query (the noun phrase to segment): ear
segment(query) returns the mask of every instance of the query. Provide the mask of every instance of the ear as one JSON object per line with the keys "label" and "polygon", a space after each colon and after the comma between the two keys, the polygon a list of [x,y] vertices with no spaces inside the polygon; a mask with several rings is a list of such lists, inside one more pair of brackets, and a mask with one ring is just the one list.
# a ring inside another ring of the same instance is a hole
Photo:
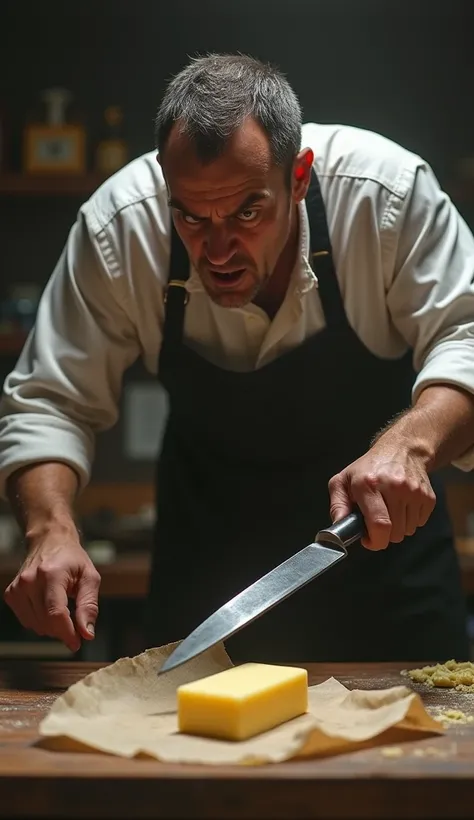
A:
{"label": "ear", "polygon": [[157,151],[155,158],[160,168],[161,173],[167,189],[169,195],[169,190],[168,185],[165,174],[162,161],[158,152]]}
{"label": "ear", "polygon": [[297,156],[294,162],[292,170],[292,195],[295,202],[299,202],[303,200],[307,193],[311,178],[311,173],[314,160],[314,153],[311,148],[304,148]]}

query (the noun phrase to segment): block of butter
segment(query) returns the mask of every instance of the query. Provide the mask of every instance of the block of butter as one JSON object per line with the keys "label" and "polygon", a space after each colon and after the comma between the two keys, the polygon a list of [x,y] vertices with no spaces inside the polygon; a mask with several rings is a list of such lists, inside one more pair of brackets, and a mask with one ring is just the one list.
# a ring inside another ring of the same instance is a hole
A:
{"label": "block of butter", "polygon": [[180,686],[177,690],[178,727],[180,732],[220,739],[241,741],[271,729],[306,712],[308,708],[308,677],[306,669],[267,664],[246,663]]}

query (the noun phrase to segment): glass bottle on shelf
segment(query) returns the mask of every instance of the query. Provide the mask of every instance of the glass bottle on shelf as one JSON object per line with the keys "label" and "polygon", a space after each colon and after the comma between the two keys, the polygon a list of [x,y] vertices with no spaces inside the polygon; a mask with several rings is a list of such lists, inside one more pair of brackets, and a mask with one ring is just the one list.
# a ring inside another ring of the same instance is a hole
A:
{"label": "glass bottle on shelf", "polygon": [[67,88],[50,88],[43,91],[41,95],[42,109],[45,115],[44,120],[38,120],[35,115],[28,119],[23,129],[23,170],[27,173],[44,173],[83,174],[86,169],[86,131],[83,123],[68,120],[66,112],[73,95]]}
{"label": "glass bottle on shelf", "polygon": [[96,148],[95,165],[97,171],[101,174],[107,176],[118,170],[126,164],[128,160],[128,145],[124,135],[123,126],[123,112],[121,107],[113,105],[106,108],[104,112],[104,119],[105,125],[103,135],[99,141]]}

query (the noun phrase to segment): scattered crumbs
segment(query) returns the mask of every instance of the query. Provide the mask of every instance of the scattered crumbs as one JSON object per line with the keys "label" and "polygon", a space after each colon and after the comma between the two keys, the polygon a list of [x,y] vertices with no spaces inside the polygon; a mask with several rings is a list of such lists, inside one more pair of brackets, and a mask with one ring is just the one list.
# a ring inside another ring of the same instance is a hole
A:
{"label": "scattered crumbs", "polygon": [[17,720],[13,719],[0,719],[0,731],[15,731],[15,730],[29,727],[30,721]]}
{"label": "scattered crumbs", "polygon": [[20,705],[9,705],[11,704],[3,705],[4,704],[0,705],[0,712],[8,712],[21,711],[25,711],[25,706],[24,704]]}
{"label": "scattered crumbs", "polygon": [[436,746],[424,746],[418,749],[414,749],[413,754],[414,757],[448,757],[449,752],[445,749],[440,748]]}
{"label": "scattered crumbs", "polygon": [[434,719],[442,722],[447,727],[454,724],[469,724],[474,722],[474,716],[465,714],[463,711],[456,709],[451,709],[443,710],[439,707],[431,713]]}
{"label": "scattered crumbs", "polygon": [[403,756],[404,750],[400,747],[394,746],[382,747],[381,753],[384,757],[389,758],[397,758]]}
{"label": "scattered crumbs", "polygon": [[412,748],[411,744],[404,748],[397,746],[388,746],[381,749],[382,756],[386,758],[396,759],[406,755],[421,758],[434,758],[441,759],[451,757],[457,754],[457,743],[452,743],[448,746],[444,744],[438,746],[430,745]]}
{"label": "scattered crumbs", "polygon": [[405,669],[401,671],[401,675],[409,678],[414,682],[424,684],[431,687],[446,688],[452,688],[462,692],[474,692],[474,663],[470,661],[458,662],[452,659],[443,663],[439,663],[432,666],[426,666],[409,670]]}

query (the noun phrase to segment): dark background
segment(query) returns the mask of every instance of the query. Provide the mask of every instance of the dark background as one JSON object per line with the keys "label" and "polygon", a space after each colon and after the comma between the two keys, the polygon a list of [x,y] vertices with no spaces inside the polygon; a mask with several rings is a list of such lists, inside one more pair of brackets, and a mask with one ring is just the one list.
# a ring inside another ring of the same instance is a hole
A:
{"label": "dark background", "polygon": [[[44,88],[60,85],[73,91],[72,112],[86,123],[90,146],[96,139],[105,105],[122,104],[131,158],[153,148],[153,118],[167,79],[186,63],[189,56],[208,51],[242,51],[277,63],[286,73],[302,101],[305,120],[346,123],[376,130],[424,156],[431,164],[443,185],[452,186],[458,161],[474,152],[474,2],[455,0],[445,3],[363,0],[297,0],[274,2],[267,0],[172,0],[89,0],[75,4],[61,0],[44,0],[40,3],[2,0],[0,12],[0,106],[7,123],[9,141],[5,162],[10,170],[19,170],[22,129],[28,117],[37,110],[39,95]],[[16,280],[44,283],[53,269],[81,201],[81,197],[14,197],[0,195],[0,292]],[[120,425],[100,438],[94,476],[102,481],[121,476],[128,480],[147,480],[151,474],[151,464],[124,463],[120,452]],[[454,200],[471,225],[474,215],[470,199]],[[15,357],[2,355],[0,379],[12,365]],[[145,378],[138,364],[126,378]]]}
{"label": "dark background", "polygon": [[474,4],[468,0],[433,4],[424,1],[336,0],[187,0],[84,0],[77,4],[48,0],[37,4],[20,0],[2,0],[0,15],[0,72],[3,96],[18,128],[42,88],[61,83],[73,91],[78,107],[93,127],[104,105],[116,100],[125,105],[133,153],[137,154],[152,148],[152,119],[167,79],[182,67],[190,55],[210,50],[246,52],[278,63],[293,84],[303,104],[306,119],[348,123],[378,130],[433,160],[443,170],[456,155],[472,149],[474,114],[472,105]]}

